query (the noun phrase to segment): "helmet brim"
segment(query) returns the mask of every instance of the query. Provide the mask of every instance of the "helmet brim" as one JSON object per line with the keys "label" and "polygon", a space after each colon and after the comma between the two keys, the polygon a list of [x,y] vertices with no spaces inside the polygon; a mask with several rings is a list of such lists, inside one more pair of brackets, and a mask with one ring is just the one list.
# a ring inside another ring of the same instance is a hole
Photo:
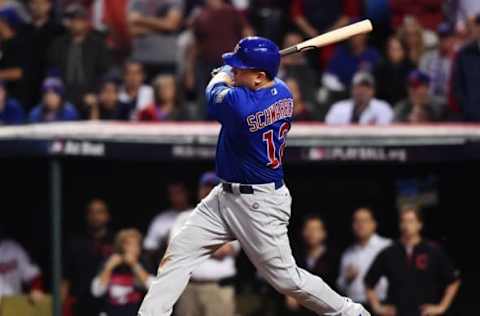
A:
{"label": "helmet brim", "polygon": [[230,66],[234,68],[243,69],[254,69],[250,67],[249,67],[242,62],[234,52],[229,52],[231,53],[226,53],[222,55],[222,58],[225,64]]}

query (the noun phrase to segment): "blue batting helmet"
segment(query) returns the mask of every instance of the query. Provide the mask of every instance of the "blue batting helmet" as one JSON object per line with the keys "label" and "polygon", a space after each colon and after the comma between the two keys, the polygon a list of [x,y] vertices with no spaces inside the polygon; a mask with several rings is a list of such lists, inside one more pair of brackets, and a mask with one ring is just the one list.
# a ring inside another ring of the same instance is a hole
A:
{"label": "blue batting helmet", "polygon": [[226,65],[241,69],[255,69],[265,71],[273,79],[277,74],[280,62],[280,55],[278,46],[275,43],[268,39],[260,37],[246,37],[238,43],[233,52],[225,53],[222,57]]}

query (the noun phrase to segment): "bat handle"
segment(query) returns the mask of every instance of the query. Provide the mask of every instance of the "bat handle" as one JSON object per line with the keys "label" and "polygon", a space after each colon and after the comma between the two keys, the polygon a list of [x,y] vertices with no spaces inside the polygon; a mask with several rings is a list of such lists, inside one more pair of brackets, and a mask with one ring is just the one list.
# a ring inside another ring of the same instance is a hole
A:
{"label": "bat handle", "polygon": [[298,50],[297,46],[293,46],[280,50],[280,54],[281,56],[285,56],[293,54],[299,52],[299,48]]}

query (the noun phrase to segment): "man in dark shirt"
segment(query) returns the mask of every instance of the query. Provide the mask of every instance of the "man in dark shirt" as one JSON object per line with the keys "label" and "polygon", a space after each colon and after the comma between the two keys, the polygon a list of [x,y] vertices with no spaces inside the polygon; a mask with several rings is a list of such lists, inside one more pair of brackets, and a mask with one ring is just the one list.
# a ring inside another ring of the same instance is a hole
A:
{"label": "man in dark shirt", "polygon": [[48,61],[50,67],[59,71],[62,79],[66,86],[66,99],[77,106],[81,104],[82,98],[85,93],[94,91],[100,79],[106,74],[110,67],[111,63],[110,55],[104,38],[91,30],[87,12],[81,5],[73,4],[66,9],[65,15],[66,23],[69,33],[64,36],[57,38],[50,47],[48,53]]}
{"label": "man in dark shirt", "polygon": [[23,34],[26,39],[30,43],[31,51],[36,53],[29,54],[29,62],[26,71],[26,78],[28,86],[25,106],[27,110],[38,103],[41,97],[41,87],[43,79],[46,77],[47,63],[47,54],[48,48],[56,37],[64,33],[64,27],[57,23],[51,18],[52,4],[52,0],[29,0],[28,4],[32,19],[30,24],[26,25]]}
{"label": "man in dark shirt", "polygon": [[100,306],[102,302],[92,296],[90,290],[92,281],[102,264],[113,252],[113,235],[108,226],[110,219],[110,214],[106,203],[100,199],[93,199],[87,204],[86,213],[87,230],[85,234],[71,239],[67,244],[67,248],[65,262],[65,272],[63,285],[64,291],[73,297],[75,301],[74,311],[76,316],[98,315]]}
{"label": "man in dark shirt", "polygon": [[22,107],[18,101],[14,99],[9,97],[6,90],[4,82],[0,80],[0,125],[19,124],[23,123],[25,119],[25,113]]}
{"label": "man in dark shirt", "polygon": [[478,84],[480,80],[480,14],[474,19],[473,34],[474,40],[470,43],[464,46],[458,53],[455,62],[454,60],[452,79],[452,94],[462,114],[465,121],[476,122],[480,121],[480,89],[478,89]]}
{"label": "man in dark shirt", "polygon": [[20,18],[14,10],[8,8],[0,9],[0,80],[5,82],[8,93],[13,97],[23,102],[22,96],[24,79],[25,77],[24,70],[26,63],[25,57],[28,50],[25,42],[18,34],[18,30],[21,26],[21,22]]}
{"label": "man in dark shirt", "polygon": [[[442,315],[447,311],[456,295],[460,284],[458,276],[445,252],[437,246],[422,239],[421,234],[423,223],[419,209],[409,206],[402,209],[400,213],[400,227],[401,235],[400,240],[382,251],[377,257],[367,273],[365,280],[368,299],[376,315],[387,316],[431,316]],[[382,304],[373,289],[383,275],[387,278],[389,285],[386,302]]]}

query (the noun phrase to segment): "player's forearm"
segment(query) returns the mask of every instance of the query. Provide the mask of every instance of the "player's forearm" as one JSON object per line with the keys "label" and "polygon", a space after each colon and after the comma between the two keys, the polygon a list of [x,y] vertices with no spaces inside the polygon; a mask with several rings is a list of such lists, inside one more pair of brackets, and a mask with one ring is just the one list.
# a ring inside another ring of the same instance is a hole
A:
{"label": "player's forearm", "polygon": [[448,286],[447,287],[445,291],[444,295],[439,305],[440,305],[442,309],[446,312],[448,310],[457,294],[460,286],[461,282],[459,279]]}

